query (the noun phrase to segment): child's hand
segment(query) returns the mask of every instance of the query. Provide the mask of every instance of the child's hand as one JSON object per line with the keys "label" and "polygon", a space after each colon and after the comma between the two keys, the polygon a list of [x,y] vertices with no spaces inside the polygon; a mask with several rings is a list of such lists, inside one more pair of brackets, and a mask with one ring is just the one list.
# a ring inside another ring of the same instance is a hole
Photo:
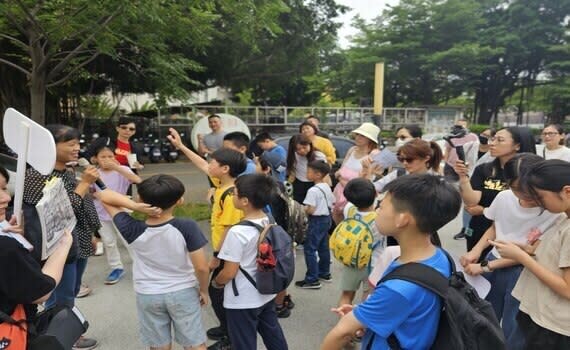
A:
{"label": "child's hand", "polygon": [[209,262],[209,267],[210,271],[212,271],[216,269],[220,265],[220,261],[219,259],[214,257]]}
{"label": "child's hand", "polygon": [[180,136],[178,132],[173,128],[169,128],[170,135],[167,136],[167,138],[172,144],[174,146],[178,149],[183,146],[183,144]]}
{"label": "child's hand", "polygon": [[475,262],[479,259],[480,253],[479,253],[472,250],[470,251],[462,256],[461,256],[460,260],[460,264],[465,268],[466,266]]}
{"label": "child's hand", "polygon": [[484,272],[480,264],[476,263],[478,264],[471,264],[467,265],[464,269],[464,272],[471,276],[476,276],[480,275]]}
{"label": "child's hand", "polygon": [[341,317],[347,314],[353,310],[354,306],[350,304],[344,304],[336,308],[331,308],[331,311],[335,313],[340,317]]}
{"label": "child's hand", "polygon": [[513,242],[509,242],[498,240],[495,241],[489,240],[489,243],[495,247],[501,256],[501,257],[507,259],[511,259],[520,262],[524,257],[524,256],[529,254],[520,246],[526,246],[523,244],[519,245],[519,244]]}
{"label": "child's hand", "polygon": [[199,293],[200,305],[203,306],[207,305],[208,303],[208,293],[207,291],[205,292],[200,291]]}
{"label": "child's hand", "polygon": [[149,204],[145,203],[135,203],[135,205],[131,209],[135,211],[140,212],[147,215],[151,217],[155,217],[160,215],[162,213],[162,209],[158,208],[159,207],[154,207]]}
{"label": "child's hand", "polygon": [[[17,222],[16,215],[13,215],[9,221],[8,222],[9,226],[3,228],[2,231],[5,232],[9,232],[19,234],[23,236],[24,234],[24,227],[23,223],[19,224]],[[22,217],[22,222],[23,220],[23,215]]]}

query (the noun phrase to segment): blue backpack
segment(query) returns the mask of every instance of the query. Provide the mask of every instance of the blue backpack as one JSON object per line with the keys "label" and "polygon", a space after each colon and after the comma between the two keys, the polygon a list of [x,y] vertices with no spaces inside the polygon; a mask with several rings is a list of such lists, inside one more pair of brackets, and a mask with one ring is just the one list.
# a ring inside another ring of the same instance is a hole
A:
{"label": "blue backpack", "polygon": [[[295,270],[294,248],[291,236],[280,226],[275,224],[274,220],[270,218],[270,224],[264,227],[253,222],[245,220],[236,224],[239,225],[255,227],[260,232],[260,236],[258,240],[257,260],[257,273],[255,279],[246,271],[240,266],[240,270],[252,285],[258,290],[260,294],[275,294],[286,289],[293,279]],[[231,283],[235,297],[239,295],[234,278]]]}

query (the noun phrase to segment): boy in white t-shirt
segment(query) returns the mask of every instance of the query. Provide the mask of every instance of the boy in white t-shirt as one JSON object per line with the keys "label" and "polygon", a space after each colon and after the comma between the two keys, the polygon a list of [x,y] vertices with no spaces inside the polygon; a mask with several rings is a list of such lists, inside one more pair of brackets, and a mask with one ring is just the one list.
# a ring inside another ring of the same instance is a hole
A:
{"label": "boy in white t-shirt", "polygon": [[335,202],[335,198],[329,185],[325,183],[323,179],[330,173],[331,168],[325,161],[319,160],[308,163],[307,178],[315,184],[308,191],[303,203],[305,206],[305,210],[308,215],[308,226],[304,246],[305,261],[307,268],[305,279],[295,282],[295,286],[306,289],[321,289],[320,280],[331,283],[330,264],[329,237],[328,233],[332,223],[331,212],[333,206]]}
{"label": "boy in white t-shirt", "polygon": [[[240,270],[244,270],[255,280],[257,273],[257,262],[259,232],[257,228],[250,226],[242,225],[238,223],[230,228],[221,247],[218,257],[225,261],[224,267],[211,283],[214,288],[224,288],[224,300],[223,305],[225,309],[229,336],[232,350],[255,350],[257,346],[257,332],[259,332],[267,349],[278,350],[284,350],[288,348],[282,329],[278,322],[274,299],[276,294],[262,295]],[[276,190],[277,185],[272,178],[259,174],[242,176],[236,179],[233,199],[235,208],[242,210],[245,215],[244,219],[260,226],[265,226],[269,223],[269,219],[263,210],[271,201],[272,192]]]}
{"label": "boy in white t-shirt", "polygon": [[[376,196],[376,191],[373,183],[367,179],[361,178],[356,178],[349,181],[344,189],[343,193],[348,202],[344,209],[344,218],[354,218],[358,216],[362,222],[369,223],[368,227],[371,232],[374,239],[372,256],[370,266],[375,266],[379,257],[386,245],[386,237],[379,233],[377,226],[375,223],[376,213],[374,207]],[[370,270],[368,267],[360,269],[353,267],[343,265],[342,269],[341,284],[342,293],[339,302],[339,306],[346,304],[352,304],[357,291],[362,283],[366,292],[368,288],[367,278]]]}

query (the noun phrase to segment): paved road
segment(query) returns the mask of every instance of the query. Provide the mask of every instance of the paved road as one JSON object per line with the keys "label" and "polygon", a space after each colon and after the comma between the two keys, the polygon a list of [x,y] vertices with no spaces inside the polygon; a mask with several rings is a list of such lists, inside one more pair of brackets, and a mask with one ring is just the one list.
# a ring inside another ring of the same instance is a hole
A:
{"label": "paved road", "polygon": [[[122,281],[112,287],[102,284],[108,272],[105,257],[94,257],[90,259],[84,280],[94,291],[91,295],[83,299],[78,299],[78,305],[88,319],[91,325],[88,335],[97,338],[100,342],[99,349],[112,350],[125,350],[144,349],[139,341],[134,291],[132,285],[131,260],[127,252],[123,247],[122,256],[128,272]],[[340,267],[335,260],[332,271],[334,280],[329,284],[323,283],[321,290],[304,290],[293,287],[289,290],[296,304],[291,316],[281,322],[291,350],[303,350],[318,349],[321,340],[337,321],[337,317],[328,310],[337,304],[340,293],[338,280]],[[142,173],[143,178],[158,173],[166,173],[178,176],[186,185],[187,191],[186,200],[204,200],[207,183],[205,178],[195,167],[187,163],[148,165]],[[451,237],[460,229],[460,217],[441,229],[440,233],[444,246],[449,250],[458,254],[464,251],[464,241],[454,241]],[[211,307],[204,307],[204,321],[207,328],[217,325]],[[304,259],[301,251],[298,252],[296,266],[296,277],[301,278],[305,272]],[[200,224],[205,234],[209,237],[209,222],[201,222]],[[259,349],[266,349],[260,342]]]}

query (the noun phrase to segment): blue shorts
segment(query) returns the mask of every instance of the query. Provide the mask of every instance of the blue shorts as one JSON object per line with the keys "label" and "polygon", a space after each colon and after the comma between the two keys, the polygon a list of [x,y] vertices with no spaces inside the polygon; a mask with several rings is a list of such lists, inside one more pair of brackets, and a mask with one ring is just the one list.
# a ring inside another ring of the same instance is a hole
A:
{"label": "blue shorts", "polygon": [[199,296],[199,292],[197,288],[188,288],[183,290],[162,294],[152,294],[150,295],[137,293],[137,310],[138,314],[141,340],[145,346],[154,347],[161,347],[172,343],[171,329],[174,328],[174,338],[177,343],[184,347],[191,347],[200,345],[205,343],[207,339],[202,320],[202,316]]}

